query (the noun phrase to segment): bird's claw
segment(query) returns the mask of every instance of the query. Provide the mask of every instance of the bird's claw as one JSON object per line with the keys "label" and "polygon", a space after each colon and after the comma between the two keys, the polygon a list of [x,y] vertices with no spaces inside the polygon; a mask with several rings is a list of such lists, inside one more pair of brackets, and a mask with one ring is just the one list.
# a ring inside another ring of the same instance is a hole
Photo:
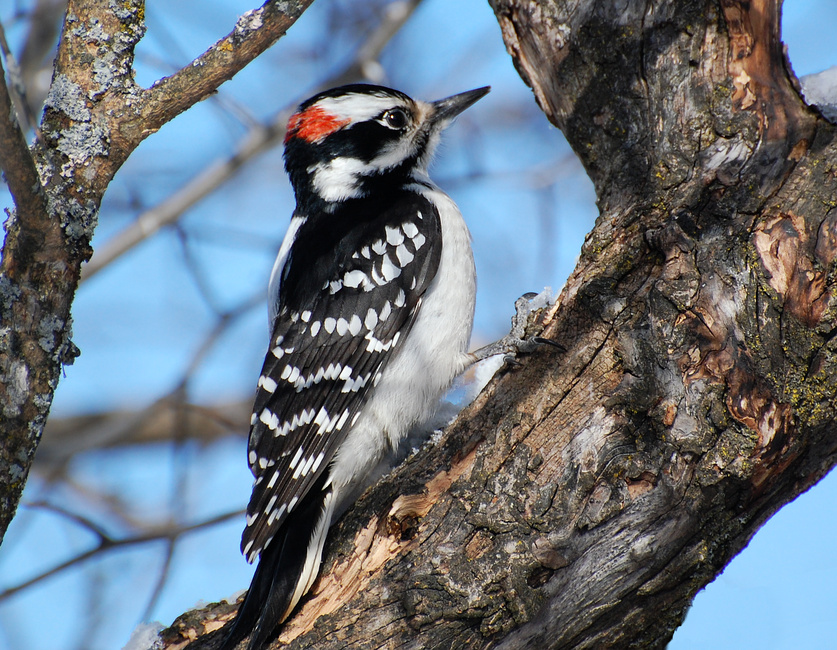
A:
{"label": "bird's claw", "polygon": [[525,333],[529,318],[533,310],[531,300],[538,295],[531,292],[523,295],[515,301],[515,313],[511,320],[511,330],[507,335],[498,341],[482,348],[473,353],[477,361],[499,354],[503,354],[504,363],[509,366],[518,366],[522,365],[516,358],[521,354],[529,354],[545,343],[563,350],[563,346],[549,339],[537,336],[525,339]]}
{"label": "bird's claw", "polygon": [[563,345],[553,340],[542,337],[534,337],[531,340],[538,344],[547,344],[557,348],[562,351],[565,351],[566,349]]}

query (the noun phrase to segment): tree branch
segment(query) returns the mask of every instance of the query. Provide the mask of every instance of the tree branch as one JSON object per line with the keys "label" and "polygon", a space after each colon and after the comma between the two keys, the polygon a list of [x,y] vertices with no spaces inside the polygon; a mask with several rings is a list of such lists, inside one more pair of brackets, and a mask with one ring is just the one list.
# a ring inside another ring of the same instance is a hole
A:
{"label": "tree branch", "polygon": [[271,46],[294,24],[313,0],[268,0],[258,9],[250,10],[239,18],[234,29],[188,65],[176,73],[157,82],[144,93],[140,125],[144,134],[154,132],[167,122],[216,91],[221,84],[228,80]]}
{"label": "tree branch", "polygon": [[31,507],[45,508],[62,515],[75,522],[96,535],[97,541],[94,546],[27,580],[0,592],[0,602],[5,600],[30,587],[114,549],[145,544],[163,540],[169,542],[169,548],[173,548],[172,543],[184,535],[243,516],[244,510],[229,512],[192,524],[153,530],[121,538],[115,538],[105,533],[103,529],[93,522],[77,514],[67,512],[50,504],[34,503]]}
{"label": "tree branch", "polygon": [[38,216],[47,213],[43,190],[35,165],[16,117],[14,106],[4,77],[2,61],[0,61],[0,165],[17,209],[17,216],[24,224],[36,221]]}

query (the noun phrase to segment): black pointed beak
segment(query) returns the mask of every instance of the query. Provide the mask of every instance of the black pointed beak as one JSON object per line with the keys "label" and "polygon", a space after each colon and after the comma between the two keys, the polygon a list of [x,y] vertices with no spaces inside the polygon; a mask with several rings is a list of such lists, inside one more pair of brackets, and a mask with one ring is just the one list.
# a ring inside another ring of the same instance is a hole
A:
{"label": "black pointed beak", "polygon": [[432,119],[434,123],[450,121],[487,94],[490,90],[489,86],[484,87],[451,96],[431,103],[435,110]]}

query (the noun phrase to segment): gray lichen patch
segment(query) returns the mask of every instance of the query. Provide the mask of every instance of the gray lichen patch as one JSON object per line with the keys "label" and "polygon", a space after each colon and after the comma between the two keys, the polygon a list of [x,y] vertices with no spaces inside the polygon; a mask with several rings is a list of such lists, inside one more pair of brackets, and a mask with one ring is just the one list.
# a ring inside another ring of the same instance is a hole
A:
{"label": "gray lichen patch", "polygon": [[117,62],[117,57],[112,51],[100,58],[95,59],[92,64],[94,75],[94,79],[98,86],[98,92],[104,92],[110,87],[114,80],[115,76],[114,66]]}
{"label": "gray lichen patch", "polygon": [[89,162],[96,156],[103,156],[107,154],[108,133],[101,125],[85,122],[75,124],[66,129],[60,131],[58,144],[56,148],[69,159],[74,166],[80,166]]}
{"label": "gray lichen patch", "polygon": [[69,205],[69,209],[62,214],[66,215],[62,221],[62,225],[66,233],[71,239],[79,241],[89,241],[92,237],[94,231],[98,220],[98,211],[97,207],[93,201],[88,200],[85,205],[81,205],[78,201],[72,201]]}
{"label": "gray lichen patch", "polygon": [[26,402],[29,394],[29,373],[26,364],[20,361],[14,360],[10,364],[9,379],[7,386],[6,400],[3,406],[3,413],[5,417],[12,418],[19,417],[22,409]]}
{"label": "gray lichen patch", "polygon": [[114,0],[110,0],[108,7],[116,17],[123,21],[131,19],[137,10],[134,2],[129,2]]}
{"label": "gray lichen patch", "polygon": [[[11,304],[20,298],[21,291],[19,286],[11,281],[5,274],[0,275],[0,318],[4,325],[8,325],[11,311]],[[0,339],[1,344],[3,339]]]}
{"label": "gray lichen patch", "polygon": [[94,17],[89,20],[89,25],[80,25],[74,28],[71,32],[74,36],[80,37],[90,42],[104,44],[110,40],[110,36],[105,31],[101,23],[97,18]]}
{"label": "gray lichen patch", "polygon": [[249,10],[241,16],[236,23],[234,34],[236,40],[242,39],[252,32],[260,28],[263,24],[262,16],[263,12],[263,8]]}
{"label": "gray lichen patch", "polygon": [[84,92],[80,86],[71,80],[66,75],[57,74],[51,85],[45,101],[46,106],[63,113],[73,120],[84,122],[90,121],[91,115]]}
{"label": "gray lichen patch", "polygon": [[64,321],[53,314],[49,314],[40,321],[38,325],[39,345],[45,352],[50,353],[56,348],[56,342],[57,336],[64,328]]}

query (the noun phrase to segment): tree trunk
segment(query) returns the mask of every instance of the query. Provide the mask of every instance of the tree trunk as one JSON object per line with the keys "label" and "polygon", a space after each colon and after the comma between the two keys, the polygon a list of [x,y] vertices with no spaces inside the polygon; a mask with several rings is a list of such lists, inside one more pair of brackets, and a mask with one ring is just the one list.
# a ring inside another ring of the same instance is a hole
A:
{"label": "tree trunk", "polygon": [[[550,120],[562,129],[596,185],[601,215],[556,306],[539,316],[546,335],[562,342],[565,353],[546,348],[495,380],[434,447],[426,448],[364,497],[333,531],[322,577],[298,614],[284,627],[276,648],[544,648],[665,647],[697,591],[713,579],[772,514],[823,476],[836,460],[835,258],[837,254],[837,147],[834,127],[802,103],[782,51],[779,4],[776,0],[633,2],[490,0],[515,64]],[[219,627],[235,608],[222,604],[178,620],[165,634],[170,643]],[[213,635],[206,635],[194,647],[214,647]]]}

